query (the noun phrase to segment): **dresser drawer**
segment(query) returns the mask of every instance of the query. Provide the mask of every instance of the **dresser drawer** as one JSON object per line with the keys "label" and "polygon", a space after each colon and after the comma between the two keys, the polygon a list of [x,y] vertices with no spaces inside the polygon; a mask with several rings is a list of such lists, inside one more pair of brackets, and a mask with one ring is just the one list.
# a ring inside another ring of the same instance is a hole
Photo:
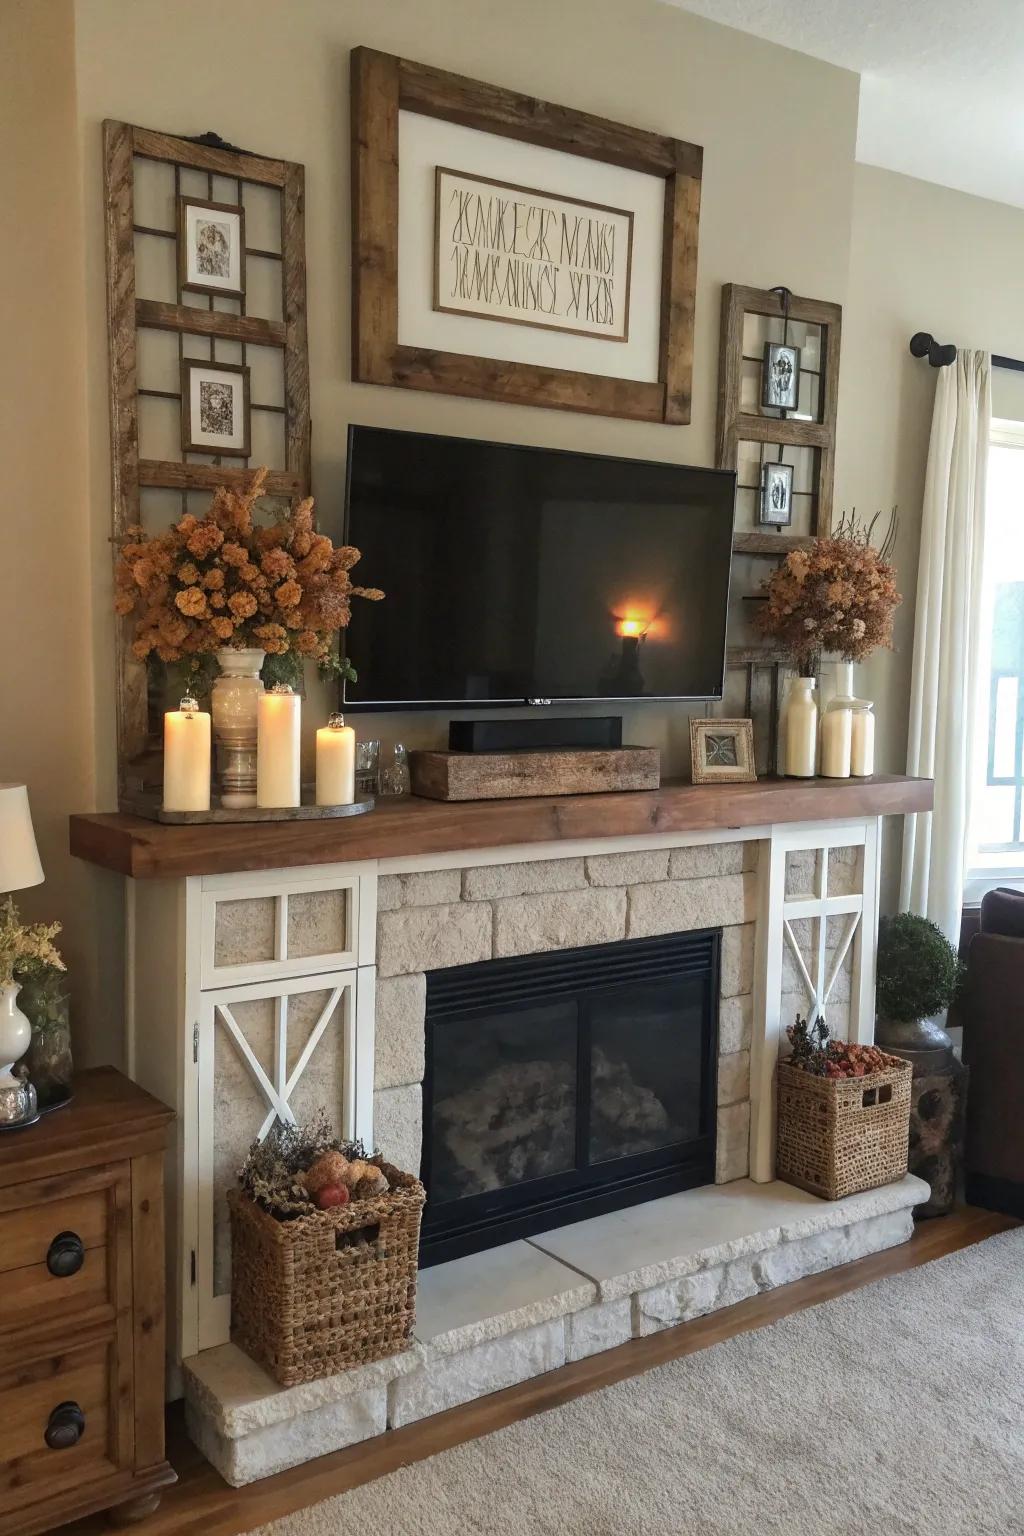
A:
{"label": "dresser drawer", "polygon": [[43,1490],[49,1496],[114,1471],[127,1455],[129,1447],[119,1445],[118,1419],[115,1411],[116,1352],[113,1339],[101,1340],[0,1369],[0,1504],[10,1508],[34,1501]]}
{"label": "dresser drawer", "polygon": [[11,1331],[23,1332],[62,1323],[69,1317],[114,1303],[117,1283],[114,1234],[118,1207],[127,1201],[129,1190],[127,1164],[73,1175],[70,1179],[42,1181],[3,1191],[0,1209],[0,1341],[5,1359],[11,1354]]}

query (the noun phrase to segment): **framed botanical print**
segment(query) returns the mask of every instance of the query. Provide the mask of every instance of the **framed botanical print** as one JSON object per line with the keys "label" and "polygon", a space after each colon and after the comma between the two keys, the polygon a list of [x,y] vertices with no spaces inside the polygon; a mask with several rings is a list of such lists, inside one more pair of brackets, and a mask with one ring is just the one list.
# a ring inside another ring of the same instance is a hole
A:
{"label": "framed botanical print", "polygon": [[754,758],[752,721],[748,719],[715,719],[690,717],[692,780],[694,784],[756,782]]}
{"label": "framed botanical print", "polygon": [[182,451],[219,455],[248,457],[250,452],[250,413],[249,368],[244,365],[204,362],[194,359],[184,359],[181,366]]}
{"label": "framed botanical print", "polygon": [[181,289],[231,297],[242,297],[245,291],[245,214],[243,205],[221,204],[181,196],[178,200],[178,278]]}
{"label": "framed botanical print", "polygon": [[670,424],[690,422],[694,315],[703,150],[698,146],[362,47],[351,54],[353,295],[352,375],[362,382]]}

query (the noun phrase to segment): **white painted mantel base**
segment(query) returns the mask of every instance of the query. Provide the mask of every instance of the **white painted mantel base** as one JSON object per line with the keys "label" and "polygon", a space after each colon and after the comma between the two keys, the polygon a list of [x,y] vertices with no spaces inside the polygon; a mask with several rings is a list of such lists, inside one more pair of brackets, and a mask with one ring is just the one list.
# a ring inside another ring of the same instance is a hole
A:
{"label": "white painted mantel base", "polygon": [[429,1269],[421,1273],[414,1345],[403,1355],[285,1390],[232,1344],[209,1349],[185,1362],[186,1413],[190,1435],[228,1483],[239,1486],[545,1373],[564,1365],[711,1312],[791,1281],[899,1244],[911,1235],[913,1207],[929,1198],[928,1185],[910,1175],[897,1183],[834,1202],[823,1201],[783,1183],[739,1180],[670,1196]]}

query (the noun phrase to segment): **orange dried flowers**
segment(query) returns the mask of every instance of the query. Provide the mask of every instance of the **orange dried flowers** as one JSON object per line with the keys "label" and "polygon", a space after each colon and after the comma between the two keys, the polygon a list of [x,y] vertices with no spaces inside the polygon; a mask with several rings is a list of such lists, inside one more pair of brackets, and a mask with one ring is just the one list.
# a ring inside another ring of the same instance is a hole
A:
{"label": "orange dried flowers", "polygon": [[306,498],[271,525],[254,523],[254,508],[261,497],[268,470],[254,470],[243,489],[219,488],[204,518],[188,513],[164,533],[150,539],[136,526],[121,540],[115,570],[115,612],[135,618],[132,652],[143,661],[154,655],[167,663],[201,657],[228,645],[257,647],[277,656],[291,651],[330,665],[336,634],[350,623],[352,596],[377,601],[385,595],[377,589],[352,585],[349,573],[360,553],[348,546],[336,549],[329,537],[314,531],[312,498]]}
{"label": "orange dried flowers", "polygon": [[817,538],[810,547],[792,550],[760,588],[767,599],[758,609],[755,621],[763,634],[781,643],[801,666],[822,653],[837,655],[848,661],[860,661],[880,646],[891,648],[894,612],[902,599],[896,588],[894,568],[869,543],[850,537]]}

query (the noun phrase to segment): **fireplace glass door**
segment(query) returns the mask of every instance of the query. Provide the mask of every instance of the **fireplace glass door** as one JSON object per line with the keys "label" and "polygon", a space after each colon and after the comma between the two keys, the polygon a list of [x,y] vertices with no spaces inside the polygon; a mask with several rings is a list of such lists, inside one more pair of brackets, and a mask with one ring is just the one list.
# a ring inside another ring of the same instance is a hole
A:
{"label": "fireplace glass door", "polygon": [[706,931],[498,961],[429,973],[427,985],[427,1073],[425,1085],[424,1174],[428,1195],[423,1238],[423,1262],[439,1261],[713,1179],[719,934]]}

